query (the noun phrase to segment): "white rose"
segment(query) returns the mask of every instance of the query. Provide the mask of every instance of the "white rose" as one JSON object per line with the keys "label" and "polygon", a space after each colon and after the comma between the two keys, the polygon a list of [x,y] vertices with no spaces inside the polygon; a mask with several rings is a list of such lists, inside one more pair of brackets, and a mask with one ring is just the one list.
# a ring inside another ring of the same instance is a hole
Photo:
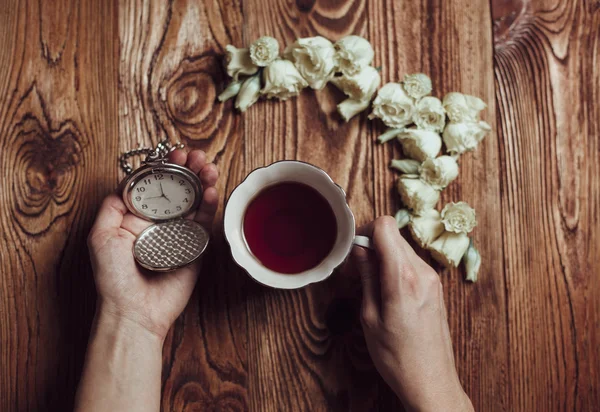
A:
{"label": "white rose", "polygon": [[226,53],[225,60],[227,64],[226,69],[228,75],[236,81],[238,80],[239,75],[253,75],[258,71],[258,67],[252,61],[248,49],[239,49],[230,44],[225,47]]}
{"label": "white rose", "polygon": [[480,142],[484,139],[487,134],[492,130],[491,126],[486,122],[484,121],[480,121],[476,123],[476,124],[478,128],[477,132],[475,134],[475,138]]}
{"label": "white rose", "polygon": [[414,175],[418,175],[421,166],[421,162],[411,159],[393,159],[390,163],[390,167],[399,171],[406,174]]}
{"label": "white rose", "polygon": [[444,128],[446,116],[442,103],[438,98],[429,96],[423,98],[416,103],[416,110],[413,116],[413,120],[416,126],[420,129],[441,132]]}
{"label": "white rose", "polygon": [[223,102],[237,95],[241,89],[242,81],[232,81],[218,97],[219,102]]}
{"label": "white rose", "polygon": [[[378,137],[377,139],[380,143],[384,143],[396,137],[406,129],[402,128],[399,128],[401,129],[389,129]],[[371,116],[368,117],[371,118]]]}
{"label": "white rose", "polygon": [[487,106],[480,98],[456,92],[452,92],[445,95],[443,101],[443,106],[452,122],[460,123],[461,122],[474,122],[478,120],[480,111],[486,108]]}
{"label": "white rose", "polygon": [[427,159],[420,165],[420,177],[426,182],[436,189],[441,190],[458,177],[459,171],[457,162],[453,157],[444,155],[433,159]]}
{"label": "white rose", "polygon": [[423,130],[411,129],[405,129],[403,132],[399,133],[397,137],[401,144],[405,155],[413,159],[423,162],[429,158],[435,158],[441,149],[442,144],[442,140],[438,133]]}
{"label": "white rose", "polygon": [[276,39],[272,37],[268,36],[263,36],[250,45],[249,51],[250,57],[254,64],[260,67],[266,67],[276,59],[278,58],[279,54],[279,45]]}
{"label": "white rose", "polygon": [[467,151],[475,150],[478,144],[491,130],[491,128],[489,124],[483,121],[480,121],[476,123],[451,123],[447,125],[443,133],[443,140],[449,153],[453,154],[461,154]]}
{"label": "white rose", "polygon": [[301,90],[308,85],[304,79],[300,74],[292,62],[285,60],[276,60],[264,69],[263,74],[264,87],[261,92],[269,98],[275,97],[284,100],[290,97],[298,95]]}
{"label": "white rose", "polygon": [[469,237],[463,233],[444,232],[443,234],[430,244],[426,249],[430,250],[433,258],[447,267],[457,267],[469,246]]}
{"label": "white rose", "polygon": [[471,239],[469,247],[463,257],[463,259],[465,266],[465,270],[466,274],[465,278],[467,281],[476,282],[478,278],[478,274],[481,264],[481,257],[477,249],[474,247],[472,239]]}
{"label": "white rose", "polygon": [[369,116],[370,119],[377,118],[381,119],[388,127],[395,128],[402,128],[412,123],[412,119],[415,108],[413,99],[408,96],[400,84],[396,83],[388,83],[379,90],[373,104],[373,108],[372,112]]}
{"label": "white rose", "polygon": [[402,201],[408,208],[412,210],[414,214],[419,215],[426,211],[434,208],[438,201],[440,196],[440,192],[418,178],[413,178],[405,176],[401,176],[398,181],[397,188]]}
{"label": "white rose", "polygon": [[353,117],[363,111],[367,109],[370,104],[370,100],[355,100],[349,98],[337,105],[337,109],[342,118],[347,122]]}
{"label": "white rose", "polygon": [[333,75],[336,66],[335,61],[335,49],[332,43],[328,40],[320,36],[298,39],[296,42],[286,48],[284,55],[287,59],[293,62],[300,73],[308,83],[311,88],[318,90],[323,88]]}
{"label": "white rose", "polygon": [[413,74],[407,74],[404,76],[403,87],[407,94],[417,100],[421,99],[421,98],[430,94],[432,90],[432,83],[430,78],[426,75],[422,73],[417,73]]}
{"label": "white rose", "polygon": [[443,209],[441,213],[442,218],[446,231],[451,232],[469,234],[477,224],[475,210],[465,202],[459,202],[457,203],[448,203]]}
{"label": "white rose", "polygon": [[343,38],[335,43],[336,55],[336,59],[339,69],[343,74],[351,76],[356,74],[363,68],[370,65],[372,63],[374,56],[374,52],[370,43],[365,39],[359,36],[351,35]]}
{"label": "white rose", "polygon": [[399,209],[395,215],[395,219],[397,224],[398,229],[402,229],[403,228],[410,223],[411,219],[411,215],[409,211],[406,209]]}
{"label": "white rose", "polygon": [[242,112],[245,112],[248,107],[249,107],[257,101],[260,95],[260,91],[261,87],[259,74],[254,76],[250,77],[244,81],[236,98],[235,107]]}
{"label": "white rose", "polygon": [[335,77],[331,80],[333,84],[346,94],[351,99],[360,101],[365,100],[371,100],[380,84],[380,76],[378,71],[374,68],[368,65],[355,75],[351,76],[344,75]]}
{"label": "white rose", "polygon": [[424,249],[440,236],[444,231],[444,226],[441,220],[440,213],[434,209],[423,212],[421,216],[413,216],[409,224],[409,229],[415,241]]}

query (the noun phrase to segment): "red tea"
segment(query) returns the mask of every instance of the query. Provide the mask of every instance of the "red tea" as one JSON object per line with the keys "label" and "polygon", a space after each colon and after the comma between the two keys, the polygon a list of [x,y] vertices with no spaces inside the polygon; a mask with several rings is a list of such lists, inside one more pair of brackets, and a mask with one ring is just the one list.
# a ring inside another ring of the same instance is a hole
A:
{"label": "red tea", "polygon": [[337,222],[333,211],[327,200],[319,192],[307,185],[295,182],[282,182],[264,189],[250,202],[245,212],[243,227],[245,239],[252,253],[264,266],[279,273],[292,274],[303,272],[316,266],[332,251],[337,235]]}

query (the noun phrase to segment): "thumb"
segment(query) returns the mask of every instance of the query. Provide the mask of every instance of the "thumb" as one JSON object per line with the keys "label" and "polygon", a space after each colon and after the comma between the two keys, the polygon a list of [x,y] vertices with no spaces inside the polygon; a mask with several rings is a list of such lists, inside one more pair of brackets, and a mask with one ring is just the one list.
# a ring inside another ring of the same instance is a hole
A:
{"label": "thumb", "polygon": [[105,198],[99,210],[94,224],[91,231],[96,231],[100,229],[117,229],[121,226],[124,217],[128,211],[126,206],[118,195],[112,194]]}

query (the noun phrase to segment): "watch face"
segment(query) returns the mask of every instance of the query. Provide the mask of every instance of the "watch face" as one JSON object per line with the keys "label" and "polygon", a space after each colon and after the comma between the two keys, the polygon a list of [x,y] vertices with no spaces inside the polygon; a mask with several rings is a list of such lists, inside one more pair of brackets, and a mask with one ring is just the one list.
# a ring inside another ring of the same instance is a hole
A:
{"label": "watch face", "polygon": [[141,176],[131,185],[129,194],[131,205],[136,210],[137,214],[153,220],[163,220],[175,218],[189,213],[196,200],[196,184],[184,173],[162,169],[158,172],[150,172]]}

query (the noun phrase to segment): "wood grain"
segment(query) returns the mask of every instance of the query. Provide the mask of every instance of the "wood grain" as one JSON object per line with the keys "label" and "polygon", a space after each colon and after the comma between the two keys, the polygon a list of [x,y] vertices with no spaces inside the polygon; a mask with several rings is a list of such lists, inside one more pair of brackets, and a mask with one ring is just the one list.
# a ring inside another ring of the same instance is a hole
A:
{"label": "wood grain", "polygon": [[[595,259],[600,251],[598,229],[598,189],[600,182],[598,178],[600,107],[596,102],[600,93],[599,58],[600,50],[600,14],[597,2],[545,1],[494,5],[495,29],[495,80],[499,132],[503,137],[499,143],[501,173],[503,237],[503,269],[507,292],[506,313],[508,323],[507,358],[510,404],[520,410],[594,410],[599,406],[598,375],[600,363],[598,348],[600,313],[598,309],[600,264]],[[504,19],[512,20],[509,26],[501,24]]]}
{"label": "wood grain", "polygon": [[[345,124],[334,111],[342,95],[332,87],[285,102],[261,101],[242,116],[234,111],[232,102],[214,103],[226,80],[221,58],[226,44],[246,45],[261,35],[273,35],[283,46],[298,37],[321,35],[334,40],[354,32],[372,41],[384,81],[400,80],[404,73],[421,71],[431,75],[436,96],[458,90],[479,96],[489,104],[484,117],[495,129],[476,152],[462,156],[459,179],[443,193],[442,202],[465,200],[477,208],[479,225],[474,235],[484,261],[478,284],[463,283],[461,270],[441,271],[459,375],[477,410],[594,410],[600,402],[600,263],[600,169],[600,6],[593,0],[495,0],[489,1],[301,0],[195,0],[99,2],[1,0],[0,9],[0,277],[0,411],[70,410],[94,307],[94,293],[84,240],[101,198],[112,190],[120,177],[116,160],[120,152],[168,137],[206,151],[222,170],[218,188],[224,200],[252,169],[283,159],[300,159],[324,168],[346,191],[358,224],[395,211],[394,176],[386,167],[391,158],[400,154],[395,144],[374,145],[382,126],[361,116]],[[357,411],[400,409],[399,402],[373,368],[357,321],[360,291],[358,280],[336,273],[327,281],[298,291],[276,291],[253,283],[232,261],[222,233],[222,206],[218,213],[214,241],[199,284],[189,304],[168,335],[163,354],[162,410]]]}
{"label": "wood grain", "polygon": [[11,1],[2,2],[0,16],[0,176],[1,183],[0,198],[0,261],[0,411],[63,410],[71,407],[73,389],[78,381],[94,306],[94,290],[85,242],[96,209],[103,196],[113,188],[116,180],[116,166],[113,154],[116,150],[116,89],[108,86],[116,84],[117,43],[112,34],[116,29],[115,10],[110,3],[106,5],[63,1],[53,5],[46,2]]}
{"label": "wood grain", "polygon": [[[233,4],[226,9],[227,19],[216,16],[222,6],[217,3],[180,1],[166,2],[133,1],[120,3],[118,12],[120,52],[119,79],[119,132],[120,150],[155,143],[166,136],[173,141],[182,141],[192,148],[203,148],[224,172],[217,189],[222,193],[229,193],[245,175],[241,119],[231,109],[214,103],[225,79],[222,67],[221,55],[225,44],[242,42],[241,33],[237,32],[242,12]],[[204,264],[203,277],[185,312],[174,327],[164,346],[162,406],[164,410],[244,410],[248,408],[247,385],[245,285],[248,281],[232,263],[219,224],[212,246],[213,252]],[[216,219],[221,220],[222,210]]]}

